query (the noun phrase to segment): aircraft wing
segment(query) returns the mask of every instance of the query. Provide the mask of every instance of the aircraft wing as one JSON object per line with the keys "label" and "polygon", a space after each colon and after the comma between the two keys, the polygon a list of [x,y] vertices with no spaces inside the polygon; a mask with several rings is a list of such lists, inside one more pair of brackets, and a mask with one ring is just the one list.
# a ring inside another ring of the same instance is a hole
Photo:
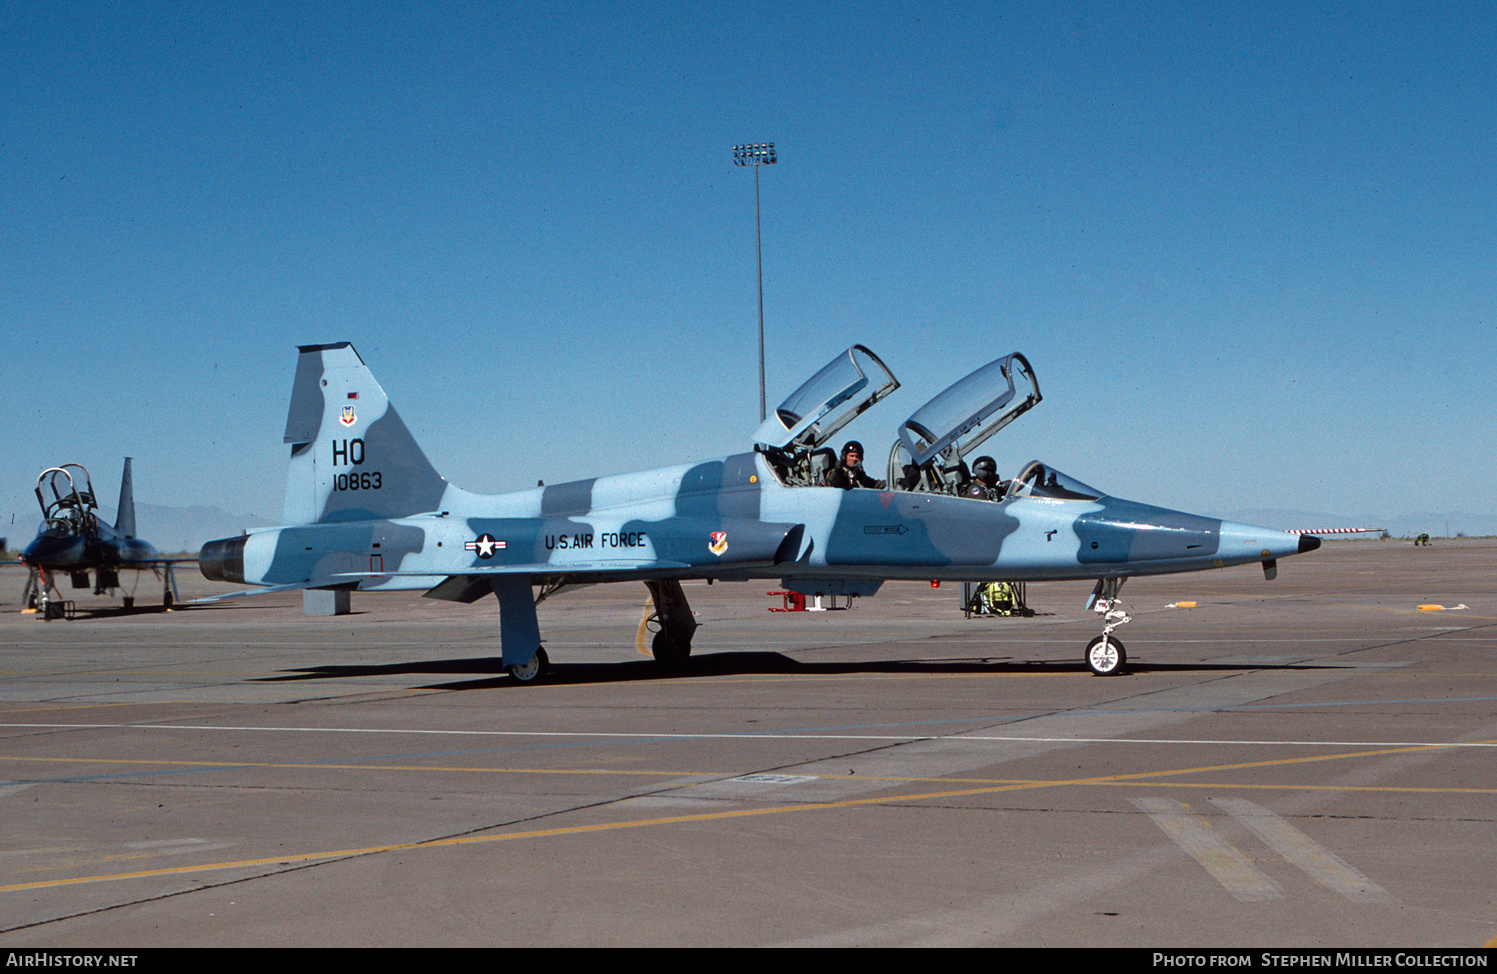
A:
{"label": "aircraft wing", "polygon": [[[547,563],[534,563],[476,567],[451,575],[429,571],[341,572],[328,577],[335,579],[347,579],[350,584],[362,579],[396,577],[443,579],[426,593],[426,597],[452,601],[471,602],[491,592],[489,577],[506,575],[544,576],[573,584],[658,578],[694,570],[692,566],[684,562],[657,560],[598,560],[589,562],[570,562],[563,566]],[[302,582],[266,586],[194,599],[189,604],[200,604],[241,597],[330,587],[326,581]]]}
{"label": "aircraft wing", "polygon": [[267,586],[259,586],[244,590],[197,598],[185,603],[189,605],[210,603],[234,598],[283,592],[302,590],[314,587],[311,583],[293,583]]}
{"label": "aircraft wing", "polygon": [[[590,562],[570,562],[563,566],[547,563],[535,563],[477,567],[449,576],[423,594],[426,598],[471,603],[493,592],[492,580],[501,577],[542,577],[568,585],[580,585],[606,582],[663,578],[693,572],[693,566],[683,562],[656,560],[623,561],[619,560],[601,560]],[[382,573],[369,572],[341,573],[335,577],[358,578],[377,578],[389,575],[436,578],[431,573],[418,571],[402,572]]]}

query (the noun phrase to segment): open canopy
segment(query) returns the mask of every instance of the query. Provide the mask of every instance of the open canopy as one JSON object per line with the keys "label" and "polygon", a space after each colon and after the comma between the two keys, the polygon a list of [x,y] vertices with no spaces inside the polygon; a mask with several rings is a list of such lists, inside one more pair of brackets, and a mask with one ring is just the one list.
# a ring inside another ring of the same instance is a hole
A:
{"label": "open canopy", "polygon": [[854,345],[831,361],[782,403],[754,434],[754,443],[792,451],[817,449],[861,413],[898,388],[899,382],[876,355],[862,345]]}
{"label": "open canopy", "polygon": [[900,426],[898,434],[911,463],[921,466],[945,452],[947,462],[957,462],[994,434],[1040,401],[1041,395],[1032,369],[1022,354],[1015,352],[982,366],[935,396]]}

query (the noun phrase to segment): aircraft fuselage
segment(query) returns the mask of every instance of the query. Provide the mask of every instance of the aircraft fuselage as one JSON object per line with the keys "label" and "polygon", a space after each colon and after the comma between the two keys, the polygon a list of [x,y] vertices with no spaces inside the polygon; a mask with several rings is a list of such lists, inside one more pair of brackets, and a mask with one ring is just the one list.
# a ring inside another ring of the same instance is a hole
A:
{"label": "aircraft fuselage", "polygon": [[561,484],[502,495],[476,495],[448,485],[438,512],[394,519],[360,517],[357,507],[341,510],[336,521],[283,528],[211,543],[203,552],[203,569],[211,578],[265,585],[347,585],[369,590],[431,588],[448,576],[528,569],[534,583],[556,575],[579,581],[597,578],[706,578],[1022,580],[1101,578],[1189,571],[1269,560],[1301,551],[1300,537],[1107,497],[1091,500],[1012,496],[1000,502],[905,491],[781,486],[760,454],[744,453],[713,461]]}

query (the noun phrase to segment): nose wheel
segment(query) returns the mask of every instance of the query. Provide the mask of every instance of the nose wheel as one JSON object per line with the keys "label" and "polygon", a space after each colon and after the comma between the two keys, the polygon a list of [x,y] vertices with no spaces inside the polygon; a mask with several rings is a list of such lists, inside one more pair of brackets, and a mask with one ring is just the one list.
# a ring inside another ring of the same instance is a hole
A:
{"label": "nose wheel", "polygon": [[1105,634],[1093,638],[1086,648],[1085,659],[1093,674],[1099,676],[1110,676],[1118,674],[1126,664],[1126,651],[1124,645],[1120,640]]}
{"label": "nose wheel", "polygon": [[1105,624],[1102,634],[1092,639],[1087,645],[1084,660],[1095,676],[1112,676],[1123,672],[1127,659],[1124,644],[1113,636],[1113,631],[1132,620],[1121,605],[1120,591],[1127,578],[1105,578],[1098,580],[1089,601],[1089,607],[1102,616]]}

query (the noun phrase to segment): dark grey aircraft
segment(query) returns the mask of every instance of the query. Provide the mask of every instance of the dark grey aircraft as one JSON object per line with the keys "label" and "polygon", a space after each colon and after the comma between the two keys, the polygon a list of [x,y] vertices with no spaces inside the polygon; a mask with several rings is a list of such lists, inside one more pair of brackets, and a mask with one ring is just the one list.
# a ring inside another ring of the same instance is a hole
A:
{"label": "dark grey aircraft", "polygon": [[569,586],[631,580],[647,585],[655,607],[654,655],[662,662],[678,663],[688,655],[696,626],[680,581],[778,579],[783,589],[808,594],[871,595],[888,579],[972,581],[1096,580],[1090,605],[1104,616],[1104,631],[1086,647],[1085,661],[1099,676],[1120,672],[1127,656],[1113,629],[1129,620],[1117,599],[1126,578],[1261,562],[1272,579],[1278,558],[1316,549],[1320,539],[1163,509],[1109,496],[1044,464],[1032,462],[1010,481],[973,491],[965,457],[981,442],[1041,400],[1028,360],[1016,352],[978,369],[923,406],[900,427],[885,482],[845,470],[840,482],[875,485],[855,490],[829,486],[845,463],[825,446],[836,432],[899,385],[878,357],[860,345],[843,352],[787,399],[754,434],[752,451],[701,463],[540,487],[505,495],[476,495],[451,485],[437,473],[351,344],[301,346],[284,440],[291,448],[284,527],[207,543],[200,553],[201,571],[210,579],[263,586],[260,591],[425,589],[427,597],[471,603],[493,592],[499,603],[503,665],[522,683],[539,678],[548,665],[537,622],[536,602]]}
{"label": "dark grey aircraft", "polygon": [[[55,586],[54,575],[68,573],[74,589],[88,589],[90,570],[94,573],[93,594],[107,594],[120,588],[120,570],[153,571],[163,579],[163,605],[170,608],[178,599],[172,565],[193,559],[164,559],[152,545],[137,537],[132,476],[132,459],[125,457],[116,522],[113,527],[100,520],[89,473],[81,464],[69,463],[42,471],[34,489],[44,517],[36,537],[22,552],[21,559],[31,570],[22,604],[49,619],[71,614],[71,602],[63,599]],[[122,598],[126,609],[134,605],[133,591]]]}

